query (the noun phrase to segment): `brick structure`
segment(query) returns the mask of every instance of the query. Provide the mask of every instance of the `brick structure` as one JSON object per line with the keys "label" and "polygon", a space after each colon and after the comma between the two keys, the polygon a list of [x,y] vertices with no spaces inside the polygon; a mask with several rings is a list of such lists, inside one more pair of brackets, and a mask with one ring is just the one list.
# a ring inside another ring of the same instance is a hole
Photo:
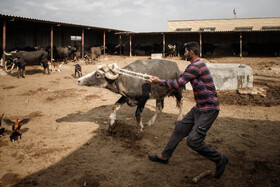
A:
{"label": "brick structure", "polygon": [[269,18],[247,18],[225,19],[216,19],[194,20],[184,20],[172,21],[168,21],[168,32],[181,31],[237,31],[250,30],[254,31],[267,30],[280,30],[280,17],[273,17]]}

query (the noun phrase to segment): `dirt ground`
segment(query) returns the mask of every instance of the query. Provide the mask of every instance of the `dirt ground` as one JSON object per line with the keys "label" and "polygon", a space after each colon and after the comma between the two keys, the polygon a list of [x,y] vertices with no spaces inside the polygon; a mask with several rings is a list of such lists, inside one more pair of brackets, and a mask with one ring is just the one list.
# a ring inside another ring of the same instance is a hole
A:
{"label": "dirt ground", "polygon": [[[7,131],[0,139],[0,186],[113,186],[168,186],[172,187],[193,186],[192,178],[209,169],[213,173],[198,182],[197,186],[280,186],[280,114],[280,57],[276,58],[217,58],[204,60],[213,63],[232,63],[245,64],[252,67],[254,74],[254,86],[263,88],[266,92],[266,96],[256,95],[241,95],[234,91],[218,91],[221,107],[219,116],[208,133],[205,142],[230,158],[224,175],[218,180],[213,177],[215,170],[215,165],[211,162],[190,149],[186,144],[186,138],[179,144],[168,165],[154,163],[148,160],[147,155],[161,152],[168,140],[173,130],[178,113],[175,100],[171,97],[165,99],[165,107],[153,126],[144,128],[144,134],[137,131],[134,113],[136,109],[125,105],[117,113],[118,125],[114,130],[114,134],[107,133],[108,117],[115,102],[121,97],[105,89],[96,89],[85,87],[78,87],[74,75],[74,62],[61,66],[61,72],[53,72],[49,75],[44,75],[42,66],[27,67],[26,78],[17,79],[15,70],[8,76],[2,70],[0,77],[0,114],[4,113],[6,118],[15,121],[18,116],[20,120],[31,116],[31,121],[22,127],[23,135],[21,139],[12,143],[9,139],[10,126],[1,124]],[[99,64],[116,62],[121,68],[139,57],[127,57],[107,56],[101,58],[96,64],[86,65],[81,61],[83,75],[92,72]],[[192,91],[184,91],[184,115],[195,105]],[[143,113],[143,122],[147,122],[152,116],[155,110],[155,100],[149,100]],[[173,58],[183,72],[188,62]]]}

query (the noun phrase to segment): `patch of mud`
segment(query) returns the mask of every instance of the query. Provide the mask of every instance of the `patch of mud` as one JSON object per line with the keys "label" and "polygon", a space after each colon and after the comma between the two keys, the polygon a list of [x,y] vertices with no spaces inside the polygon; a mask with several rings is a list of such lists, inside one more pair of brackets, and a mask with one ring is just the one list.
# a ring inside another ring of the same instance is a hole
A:
{"label": "patch of mud", "polygon": [[[4,139],[5,136],[5,133],[3,134],[2,137],[0,137],[0,149],[1,147],[4,147],[8,145],[9,141],[7,139]],[[0,184],[1,184],[1,183]],[[1,186],[1,185],[0,185]]]}
{"label": "patch of mud", "polygon": [[243,95],[236,92],[238,91],[218,91],[219,102],[222,104],[237,105],[243,105],[262,106],[267,106],[267,107],[280,105],[280,87],[276,86],[269,86],[268,84],[268,89],[266,89],[266,97],[263,97],[263,96],[259,94],[255,95]]}
{"label": "patch of mud", "polygon": [[108,178],[104,175],[100,174],[94,174],[90,171],[89,171],[85,173],[84,174],[80,179],[73,181],[79,186],[91,186],[96,187],[100,186],[101,181],[106,181],[107,179]]}
{"label": "patch of mud", "polygon": [[16,118],[19,117],[19,119],[31,118],[42,117],[45,115],[40,111],[35,111],[37,112],[33,112],[27,115],[22,116],[20,115],[5,115],[5,117],[3,118],[10,119],[13,121],[16,121]]}
{"label": "patch of mud", "polygon": [[3,87],[3,89],[13,89],[17,87],[14,86],[5,86],[7,87]]}
{"label": "patch of mud", "polygon": [[6,173],[0,180],[0,186],[6,186],[11,185],[17,183],[20,179],[20,175],[17,173]]}
{"label": "patch of mud", "polygon": [[100,96],[95,94],[92,94],[88,95],[84,98],[87,100],[95,99],[100,98]]}
{"label": "patch of mud", "polygon": [[61,99],[69,97],[76,97],[78,94],[75,92],[78,90],[74,89],[63,89],[65,90],[60,90],[54,91],[49,94],[49,98],[48,96],[46,99],[47,102],[51,102],[58,99]]}
{"label": "patch of mud", "polygon": [[[233,105],[240,105],[261,106],[265,106],[267,107],[280,105],[280,86],[278,86],[266,84],[266,97],[264,97],[260,94],[255,95],[249,94],[240,94],[236,91],[238,90],[233,90],[217,91],[218,96],[220,104]],[[183,91],[183,98],[194,101],[193,95],[192,91],[186,90],[188,91]]]}
{"label": "patch of mud", "polygon": [[133,125],[127,124],[124,122],[120,120],[117,120],[114,125],[110,130],[111,130],[111,134],[115,137],[122,137],[130,140],[133,141],[142,139],[143,135],[143,132],[140,131],[137,126]]}
{"label": "patch of mud", "polygon": [[67,77],[62,77],[65,79],[74,79],[72,77],[66,76]]}
{"label": "patch of mud", "polygon": [[28,117],[33,118],[39,117],[43,117],[45,115],[40,111],[35,111],[37,112],[33,112],[28,115]]}
{"label": "patch of mud", "polygon": [[49,90],[46,88],[41,88],[43,87],[39,88],[35,90],[29,90],[29,91],[22,94],[22,95],[27,96],[35,95],[40,92],[44,92]]}

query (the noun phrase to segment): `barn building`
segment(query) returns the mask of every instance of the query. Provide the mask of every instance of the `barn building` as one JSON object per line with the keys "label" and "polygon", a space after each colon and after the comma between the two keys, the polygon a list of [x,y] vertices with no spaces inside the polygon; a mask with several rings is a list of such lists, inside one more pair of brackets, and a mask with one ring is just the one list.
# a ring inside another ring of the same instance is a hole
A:
{"label": "barn building", "polygon": [[[137,56],[137,50],[148,49],[155,44],[163,46],[162,47],[163,54],[168,55],[169,51],[168,45],[176,45],[178,51],[175,53],[181,56],[183,52],[182,48],[183,44],[189,41],[195,41],[201,44],[201,52],[200,56],[208,57],[231,56],[280,56],[280,17],[275,17],[273,18],[257,18],[225,19],[194,20],[168,21],[168,32],[135,33],[123,32],[119,34],[124,38],[126,35],[127,40],[131,43]],[[154,47],[154,52],[159,52]]]}
{"label": "barn building", "polygon": [[[2,25],[0,41],[2,45],[2,50],[9,51],[18,48],[32,47],[39,46],[44,48],[49,47],[75,45],[81,52],[82,57],[88,49],[93,46],[106,46],[106,51],[104,48],[104,53],[111,54],[133,56],[150,56],[151,54],[158,53],[165,57],[170,55],[175,56],[182,56],[184,52],[183,44],[190,41],[196,41],[201,44],[201,57],[208,57],[233,56],[280,56],[280,17],[270,18],[215,19],[201,20],[188,20],[168,21],[168,32],[134,32],[105,28],[50,21],[0,14],[0,24]],[[176,46],[176,50],[174,53],[174,46]]]}
{"label": "barn building", "polygon": [[[118,38],[115,33],[122,31],[113,29],[81,25],[43,20],[22,17],[7,15],[0,14],[0,23],[2,26],[0,33],[2,37],[0,39],[2,46],[1,50],[10,51],[16,49],[27,49],[35,47],[39,47],[44,48],[51,47],[51,50],[54,46],[58,47],[75,46],[81,51],[81,55],[84,56],[86,50],[93,46],[100,46],[104,45],[108,47],[110,51],[110,46],[114,46],[118,45]],[[3,57],[5,58],[5,54]]]}

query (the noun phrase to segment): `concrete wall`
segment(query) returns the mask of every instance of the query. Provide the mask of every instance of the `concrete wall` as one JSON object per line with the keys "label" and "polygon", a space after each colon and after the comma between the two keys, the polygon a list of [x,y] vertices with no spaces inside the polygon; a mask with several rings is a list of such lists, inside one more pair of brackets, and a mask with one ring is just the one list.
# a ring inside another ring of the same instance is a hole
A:
{"label": "concrete wall", "polygon": [[277,17],[273,18],[251,18],[231,19],[216,19],[196,20],[186,20],[172,21],[168,21],[168,32],[175,31],[178,29],[191,28],[191,31],[199,31],[201,27],[202,28],[209,27],[214,27],[216,32],[217,31],[230,31],[235,30],[236,27],[252,27],[252,30],[262,30],[263,25],[264,26],[270,26],[268,27],[275,26],[280,26],[280,17]]}
{"label": "concrete wall", "polygon": [[[252,88],[253,86],[253,73],[252,68],[243,64],[217,64],[207,63],[207,65],[209,69],[214,80],[214,83],[217,90],[233,90],[241,88]],[[187,91],[188,90],[193,90],[189,82],[186,86]]]}

